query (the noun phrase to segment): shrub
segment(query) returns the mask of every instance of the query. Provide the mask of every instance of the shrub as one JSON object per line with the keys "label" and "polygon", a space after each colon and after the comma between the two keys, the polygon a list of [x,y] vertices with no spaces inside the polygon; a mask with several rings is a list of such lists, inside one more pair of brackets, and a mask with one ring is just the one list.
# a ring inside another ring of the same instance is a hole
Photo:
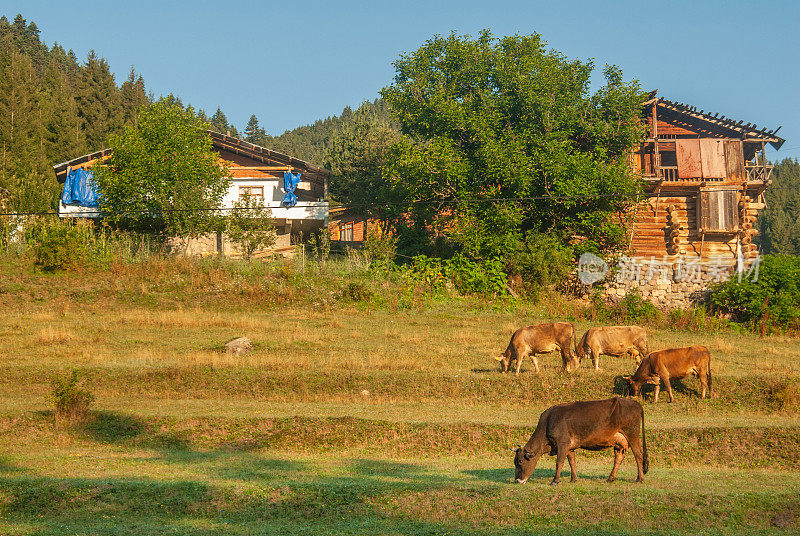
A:
{"label": "shrub", "polygon": [[751,328],[759,328],[763,331],[770,331],[776,327],[782,329],[799,327],[800,323],[800,257],[787,255],[768,255],[761,258],[756,278],[755,272],[742,278],[735,277],[712,288],[709,298],[712,305],[717,311],[731,315],[732,319],[738,322],[749,324]]}
{"label": "shrub", "polygon": [[364,282],[358,281],[350,281],[347,285],[343,293],[345,297],[355,302],[368,301],[373,297],[374,293]]}
{"label": "shrub", "polygon": [[273,246],[276,241],[276,232],[269,207],[265,207],[262,200],[254,196],[246,195],[236,202],[233,209],[228,216],[227,225],[227,231],[230,239],[240,247],[245,257],[249,259],[256,251]]}
{"label": "shrub", "polygon": [[573,251],[554,236],[536,234],[528,236],[515,252],[510,255],[506,263],[506,271],[511,275],[520,275],[524,283],[530,287],[540,287],[552,285],[560,282],[573,270]]}
{"label": "shrub", "polygon": [[366,238],[363,243],[362,251],[368,261],[374,263],[380,263],[383,268],[390,262],[393,261],[397,252],[397,239],[391,236],[375,233],[368,233]]}
{"label": "shrub", "polygon": [[432,289],[437,290],[452,287],[462,294],[503,294],[507,293],[506,282],[508,278],[503,269],[503,262],[497,259],[491,259],[481,262],[471,260],[461,255],[457,255],[447,260],[419,255],[413,258],[411,264],[404,268],[400,268],[416,283],[421,283]]}
{"label": "shrub", "polygon": [[52,385],[51,401],[54,407],[56,424],[62,424],[67,426],[80,424],[86,421],[89,415],[89,409],[94,400],[94,396],[86,390],[80,388],[77,371],[73,370],[71,374],[65,377],[58,377],[53,380]]}
{"label": "shrub", "polygon": [[324,228],[318,232],[309,235],[308,244],[315,259],[319,261],[326,261],[330,255],[331,247],[331,240],[326,228]]}
{"label": "shrub", "polygon": [[658,320],[660,316],[658,309],[651,303],[643,299],[636,290],[627,293],[623,299],[617,303],[609,304],[605,303],[599,293],[593,296],[595,312],[598,320],[624,324],[637,324],[652,323]]}
{"label": "shrub", "polygon": [[38,220],[30,224],[26,229],[26,241],[34,246],[34,264],[45,271],[51,272],[68,268],[85,258],[87,241],[91,234],[91,230],[87,227],[82,227],[69,222],[63,222],[59,220]]}

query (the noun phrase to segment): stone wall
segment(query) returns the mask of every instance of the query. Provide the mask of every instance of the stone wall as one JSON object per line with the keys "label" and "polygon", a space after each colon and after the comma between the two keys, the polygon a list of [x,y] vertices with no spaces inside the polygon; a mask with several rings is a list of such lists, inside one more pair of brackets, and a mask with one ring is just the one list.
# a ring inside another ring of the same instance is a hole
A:
{"label": "stone wall", "polygon": [[[611,270],[601,283],[603,295],[610,301],[617,302],[623,299],[626,294],[635,291],[644,299],[663,309],[680,309],[698,305],[706,300],[711,285],[728,280],[731,276],[738,277],[736,266],[732,266],[729,261],[725,262],[704,264],[684,262],[662,262],[628,258],[620,261],[615,270]],[[760,259],[743,266],[742,276],[750,278],[756,276]]]}

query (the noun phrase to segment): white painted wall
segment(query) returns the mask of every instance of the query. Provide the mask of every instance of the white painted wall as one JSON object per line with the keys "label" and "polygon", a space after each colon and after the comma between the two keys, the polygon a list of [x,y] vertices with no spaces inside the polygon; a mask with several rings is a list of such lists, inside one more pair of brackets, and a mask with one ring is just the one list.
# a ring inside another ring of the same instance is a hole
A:
{"label": "white painted wall", "polygon": [[[282,187],[282,180],[276,179],[252,178],[232,178],[232,183],[222,200],[223,207],[232,208],[239,198],[239,186],[259,186],[264,188],[264,204],[271,209],[272,217],[277,219],[300,220],[319,220],[326,222],[328,218],[329,205],[327,201],[298,201],[297,205],[293,207],[282,206],[281,202],[285,193]],[[59,217],[99,218],[99,210],[72,205],[65,205],[59,201]],[[301,180],[296,190],[310,190],[310,185]]]}

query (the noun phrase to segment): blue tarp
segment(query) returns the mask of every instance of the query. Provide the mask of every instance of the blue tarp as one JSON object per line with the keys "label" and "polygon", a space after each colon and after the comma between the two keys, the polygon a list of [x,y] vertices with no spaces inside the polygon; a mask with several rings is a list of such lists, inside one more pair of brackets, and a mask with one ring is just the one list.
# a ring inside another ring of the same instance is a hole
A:
{"label": "blue tarp", "polygon": [[65,205],[75,204],[85,207],[98,207],[99,205],[96,184],[93,178],[93,173],[82,169],[77,169],[69,172],[66,178],[61,199]]}
{"label": "blue tarp", "polygon": [[289,172],[284,172],[284,186],[285,194],[282,200],[283,204],[288,207],[294,207],[297,203],[297,198],[294,192],[300,181],[301,173],[293,174]]}

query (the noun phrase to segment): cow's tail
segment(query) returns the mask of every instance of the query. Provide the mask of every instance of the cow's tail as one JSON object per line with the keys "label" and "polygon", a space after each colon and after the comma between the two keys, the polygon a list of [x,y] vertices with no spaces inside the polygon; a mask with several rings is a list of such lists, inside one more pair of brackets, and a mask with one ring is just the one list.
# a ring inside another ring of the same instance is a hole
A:
{"label": "cow's tail", "polygon": [[707,369],[707,375],[708,393],[708,397],[711,398],[712,394],[712,377],[710,361],[710,356],[709,359]]}
{"label": "cow's tail", "polygon": [[645,433],[644,414],[644,409],[642,406],[641,409],[642,443],[643,457],[642,463],[643,469],[643,473],[646,474],[649,469],[649,458],[646,443]]}

